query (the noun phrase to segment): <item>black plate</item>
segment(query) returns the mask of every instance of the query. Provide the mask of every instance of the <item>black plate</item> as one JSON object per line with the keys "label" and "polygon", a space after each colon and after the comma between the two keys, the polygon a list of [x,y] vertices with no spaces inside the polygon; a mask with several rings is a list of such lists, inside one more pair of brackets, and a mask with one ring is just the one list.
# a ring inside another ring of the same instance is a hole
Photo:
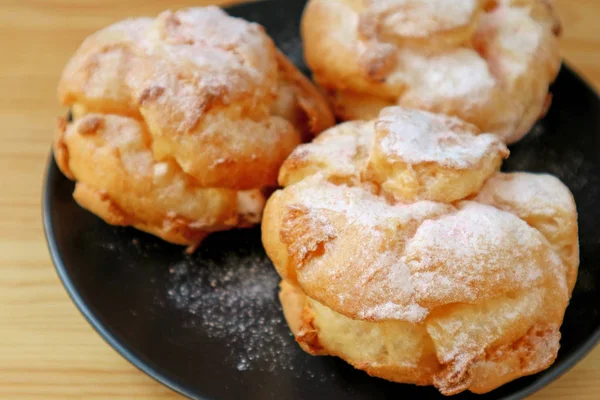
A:
{"label": "black plate", "polygon": [[[211,235],[193,256],[184,256],[183,249],[134,230],[111,227],[77,205],[72,198],[73,183],[65,178],[51,160],[46,181],[43,210],[46,233],[51,254],[59,275],[78,308],[106,341],[136,366],[159,381],[181,393],[196,399],[325,399],[442,398],[435,389],[396,384],[370,377],[334,357],[312,357],[301,351],[288,331],[276,297],[278,278],[261,245],[259,228]],[[600,335],[599,296],[600,222],[600,102],[596,93],[565,66],[553,88],[554,102],[549,113],[522,142],[512,148],[511,158],[505,163],[505,170],[545,171],[556,175],[573,191],[580,215],[581,264],[578,282],[562,328],[562,346],[555,364],[543,373],[517,380],[487,395],[477,396],[468,393],[459,395],[454,399],[518,399],[530,395],[561,375],[592,349]],[[263,2],[230,8],[231,14],[262,23],[282,50],[304,71],[298,27],[303,1]]]}

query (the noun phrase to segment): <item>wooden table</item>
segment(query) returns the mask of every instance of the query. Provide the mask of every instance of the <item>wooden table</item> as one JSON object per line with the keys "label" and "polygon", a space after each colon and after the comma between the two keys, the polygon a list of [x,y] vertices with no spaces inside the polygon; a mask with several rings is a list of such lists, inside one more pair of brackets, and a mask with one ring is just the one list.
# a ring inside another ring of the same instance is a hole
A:
{"label": "wooden table", "polygon": [[[0,5],[0,119],[1,123],[0,170],[0,384],[0,399],[175,399],[182,398],[140,372],[121,357],[98,336],[75,308],[59,281],[50,260],[43,235],[40,204],[42,183],[56,117],[64,112],[55,99],[57,80],[64,65],[84,37],[109,23],[131,16],[156,14],[163,9],[206,4],[211,1],[189,0],[1,0]],[[563,47],[566,59],[596,87],[600,85],[600,0],[556,0],[565,28]],[[537,399],[600,399],[600,347],[575,368],[556,382],[533,397]]]}

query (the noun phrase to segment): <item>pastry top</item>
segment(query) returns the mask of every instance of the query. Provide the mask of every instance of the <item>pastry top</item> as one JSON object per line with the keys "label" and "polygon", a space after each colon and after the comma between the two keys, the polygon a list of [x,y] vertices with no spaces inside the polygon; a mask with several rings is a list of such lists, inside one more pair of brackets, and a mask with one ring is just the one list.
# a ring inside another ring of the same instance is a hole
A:
{"label": "pastry top", "polygon": [[477,128],[458,119],[425,112],[420,112],[398,108],[387,108],[381,112],[375,124],[376,137],[374,143],[376,147],[372,150],[379,152],[383,158],[410,164],[420,164],[429,162],[448,168],[465,168],[475,165],[491,151],[502,147],[492,135],[474,136],[480,132]]}
{"label": "pastry top", "polygon": [[[280,183],[287,188],[275,193],[268,202],[263,221],[263,244],[283,279],[300,287],[307,296],[349,318],[371,321],[397,320],[419,323],[434,315],[447,312],[458,304],[475,305],[496,299],[524,302],[522,307],[531,307],[527,314],[559,326],[574,283],[578,265],[577,216],[572,195],[559,180],[546,175],[498,173],[500,161],[508,154],[504,145],[493,135],[475,135],[476,129],[453,118],[418,111],[387,109],[377,121],[347,123],[329,130],[311,143],[298,147],[281,168]],[[381,152],[386,135],[395,134],[395,152]],[[524,318],[519,310],[511,320]]]}
{"label": "pastry top", "polygon": [[497,174],[490,178],[476,197],[475,201],[493,206],[498,209],[510,212],[540,231],[567,265],[567,283],[571,292],[576,282],[579,261],[579,251],[577,239],[578,235],[577,212],[573,196],[560,180],[553,176],[545,174],[512,173],[510,174]]}
{"label": "pastry top", "polygon": [[450,203],[464,198],[480,189],[483,184],[499,167],[501,162],[509,153],[505,146],[495,135],[483,134],[474,126],[455,118],[417,110],[410,110],[397,107],[383,109],[378,118],[371,121],[347,122],[325,132],[311,143],[299,146],[282,165],[279,176],[281,186],[287,186],[317,172],[331,180],[349,182],[366,182],[380,186],[382,194],[406,203],[418,200],[430,200]]}
{"label": "pastry top", "polygon": [[[425,1],[413,0],[367,0],[362,3],[361,17],[358,28],[360,33],[366,39],[376,39],[380,37],[387,41],[405,44],[432,46],[438,40],[443,47],[459,44],[473,29],[473,24],[481,5],[479,0],[461,0],[450,2],[442,0]],[[420,39],[428,39],[423,43],[415,43]]]}
{"label": "pastry top", "polygon": [[226,187],[234,189],[250,189],[274,184],[279,166],[296,144],[335,123],[327,105],[314,87],[276,48],[261,26],[229,16],[219,8],[207,7],[163,12],[156,19],[142,18],[127,20],[108,27],[87,38],[65,68],[59,86],[59,98],[62,103],[73,107],[75,118],[89,112],[127,116],[144,122],[152,138],[152,154],[157,161],[172,159],[202,187]]}
{"label": "pastry top", "polygon": [[[424,201],[407,204],[391,204],[364,188],[333,184],[317,175],[276,193],[268,203],[263,223],[265,247],[283,278],[300,286],[307,295],[337,312],[350,318],[373,321],[402,320],[414,323],[421,322],[441,307],[457,303],[472,304],[506,296],[520,296],[539,288],[536,301],[546,306],[538,312],[560,320],[569,297],[569,286],[576,274],[578,264],[567,264],[540,230],[531,226],[513,214],[489,205],[467,200],[452,204]],[[563,231],[572,249],[577,249],[576,231]],[[548,309],[548,296],[552,296],[554,304]],[[536,206],[521,204],[524,209]]]}
{"label": "pastry top", "polygon": [[372,119],[383,106],[396,104],[457,116],[476,125],[484,131],[499,134],[506,143],[515,142],[525,134],[548,106],[548,85],[555,79],[561,64],[557,36],[560,26],[549,1],[539,0],[459,0],[450,2],[441,0],[311,0],[305,11],[302,28],[305,45],[305,55],[317,82],[330,91],[338,116],[344,119]]}

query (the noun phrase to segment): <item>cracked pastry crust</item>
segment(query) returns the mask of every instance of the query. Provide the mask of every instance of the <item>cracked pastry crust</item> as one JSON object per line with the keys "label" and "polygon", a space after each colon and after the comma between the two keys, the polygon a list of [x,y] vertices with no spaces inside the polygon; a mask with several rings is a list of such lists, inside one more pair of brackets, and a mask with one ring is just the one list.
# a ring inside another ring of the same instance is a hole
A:
{"label": "cracked pastry crust", "polygon": [[60,120],[55,148],[56,159],[61,170],[77,183],[74,196],[79,203],[111,224],[132,225],[174,243],[195,246],[210,232],[260,223],[266,188],[275,186],[280,165],[295,147],[335,123],[326,102],[315,88],[276,48],[261,26],[229,16],[219,8],[207,7],[164,12],[155,18],[137,18],[116,23],[88,37],[65,67],[58,88],[59,101],[71,108],[74,121]]}
{"label": "cracked pastry crust", "polygon": [[395,107],[384,109],[375,121],[348,122],[330,129],[310,143],[299,146],[284,163],[278,177],[284,189],[275,192],[267,202],[262,224],[263,245],[283,280],[280,296],[287,322],[302,348],[313,355],[336,355],[369,374],[397,382],[436,386],[443,394],[450,395],[467,390],[482,394],[521,376],[537,373],[553,363],[559,347],[560,327],[576,279],[579,262],[577,215],[573,196],[557,178],[542,174],[498,172],[501,160],[509,155],[505,146],[495,135],[480,134],[477,128],[452,117]]}
{"label": "cracked pastry crust", "polygon": [[483,131],[498,134],[505,143],[514,143],[523,137],[537,120],[544,115],[552,100],[547,90],[559,71],[561,60],[558,45],[560,25],[549,0],[428,0],[310,0],[303,15],[302,28],[306,59],[313,72],[315,80],[328,94],[337,116],[343,120],[372,119],[386,106],[398,105],[456,116],[477,126]]}

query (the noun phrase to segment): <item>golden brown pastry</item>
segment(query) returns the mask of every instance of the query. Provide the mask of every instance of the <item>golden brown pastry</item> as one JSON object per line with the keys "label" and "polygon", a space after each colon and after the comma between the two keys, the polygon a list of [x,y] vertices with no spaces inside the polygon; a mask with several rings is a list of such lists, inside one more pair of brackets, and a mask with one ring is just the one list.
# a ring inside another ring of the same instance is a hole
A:
{"label": "golden brown pastry", "polygon": [[77,183],[74,196],[80,204],[113,225],[132,225],[174,243],[195,246],[210,232],[259,223],[264,202],[264,189],[275,185],[279,167],[292,150],[304,139],[309,139],[335,122],[325,101],[314,87],[276,48],[261,26],[229,16],[219,8],[208,7],[164,12],[157,17],[126,20],[105,28],[86,39],[67,65],[60,80],[58,91],[60,102],[71,107],[74,121],[60,120],[55,149],[56,159],[61,170]]}
{"label": "golden brown pastry", "polygon": [[506,144],[518,141],[546,111],[550,104],[548,85],[554,81],[561,64],[557,37],[561,28],[549,0],[310,0],[304,13],[302,27],[306,60],[313,71],[315,80],[327,91],[337,116],[344,120],[373,119],[384,106],[398,105],[456,116],[477,126],[483,131],[498,134]]}
{"label": "golden brown pastry", "polygon": [[313,355],[335,355],[372,375],[398,382],[435,386],[447,396],[467,390],[482,394],[514,379],[540,371],[552,364],[558,352],[561,324],[577,275],[579,261],[576,205],[570,192],[558,179],[548,175],[497,172],[502,159],[508,156],[507,148],[494,134],[480,134],[476,127],[450,117],[394,107],[383,110],[377,120],[344,123],[323,133],[311,143],[299,146],[283,164],[278,180],[285,188],[274,193],[267,203],[262,224],[262,238],[266,251],[283,279],[280,296],[287,322],[302,348]]}

